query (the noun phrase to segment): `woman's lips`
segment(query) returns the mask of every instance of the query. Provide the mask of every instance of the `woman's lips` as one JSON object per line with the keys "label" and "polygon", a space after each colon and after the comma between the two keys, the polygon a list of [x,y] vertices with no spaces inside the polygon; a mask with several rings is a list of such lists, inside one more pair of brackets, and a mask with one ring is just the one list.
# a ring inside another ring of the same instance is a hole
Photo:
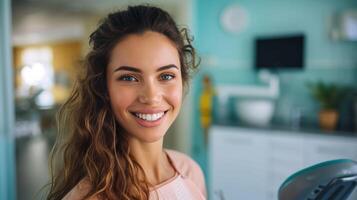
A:
{"label": "woman's lips", "polygon": [[[155,127],[160,125],[165,117],[168,110],[162,112],[165,113],[159,118],[155,120],[151,121],[146,120],[141,118],[138,116],[136,115],[141,112],[135,113],[137,112],[131,112],[131,113],[134,117],[136,122],[140,125],[144,127],[150,128],[151,127]],[[152,114],[156,114],[154,113],[152,112]],[[161,112],[157,112],[155,113],[159,113]]]}

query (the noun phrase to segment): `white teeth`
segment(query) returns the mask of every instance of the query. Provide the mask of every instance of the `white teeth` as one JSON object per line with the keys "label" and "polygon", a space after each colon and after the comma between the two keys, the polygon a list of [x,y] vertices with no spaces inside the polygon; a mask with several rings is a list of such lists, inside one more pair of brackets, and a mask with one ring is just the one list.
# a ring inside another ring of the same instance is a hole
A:
{"label": "white teeth", "polygon": [[135,113],[135,115],[139,118],[143,119],[147,121],[155,121],[161,118],[164,114],[164,112],[159,112],[161,113],[149,114]]}

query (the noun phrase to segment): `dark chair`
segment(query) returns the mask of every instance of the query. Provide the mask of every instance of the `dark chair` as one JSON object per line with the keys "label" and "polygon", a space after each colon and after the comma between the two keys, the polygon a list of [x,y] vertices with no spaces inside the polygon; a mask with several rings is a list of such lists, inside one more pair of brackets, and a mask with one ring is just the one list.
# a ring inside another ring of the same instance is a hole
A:
{"label": "dark chair", "polygon": [[289,177],[279,188],[279,200],[348,200],[357,200],[357,189],[355,190],[357,183],[357,162],[347,159],[341,159],[337,160],[332,160],[317,164],[297,172]]}

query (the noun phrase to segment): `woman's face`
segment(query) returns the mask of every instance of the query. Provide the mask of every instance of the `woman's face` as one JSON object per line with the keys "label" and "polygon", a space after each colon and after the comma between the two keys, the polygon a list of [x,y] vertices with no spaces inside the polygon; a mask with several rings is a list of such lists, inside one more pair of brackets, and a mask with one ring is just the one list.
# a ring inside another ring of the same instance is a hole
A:
{"label": "woman's face", "polygon": [[147,31],[142,34],[135,34],[129,35],[119,42],[114,48],[111,55],[107,69],[107,84],[111,105],[116,118],[132,139],[136,139],[145,142],[154,142],[162,139],[168,129],[178,115],[182,101],[183,88],[179,55],[174,43],[161,33]]}

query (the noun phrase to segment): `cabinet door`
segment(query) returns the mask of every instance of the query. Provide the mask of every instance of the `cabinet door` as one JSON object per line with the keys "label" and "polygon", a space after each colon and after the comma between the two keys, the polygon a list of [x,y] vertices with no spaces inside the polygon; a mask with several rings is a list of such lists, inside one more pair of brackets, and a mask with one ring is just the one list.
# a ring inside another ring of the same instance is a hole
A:
{"label": "cabinet door", "polygon": [[223,127],[215,127],[211,129],[210,136],[210,172],[212,199],[220,199],[219,194],[223,195],[225,199],[245,199],[264,200],[266,199],[267,175],[267,158],[266,154],[268,149],[266,135],[250,129],[231,128]]}
{"label": "cabinet door", "polygon": [[309,134],[304,134],[304,163],[305,167],[321,162],[336,159],[348,159],[357,160],[357,138],[353,137],[348,137],[327,135],[325,136]]}
{"label": "cabinet door", "polygon": [[281,184],[292,174],[297,171],[301,169],[303,165],[303,138],[301,134],[297,133],[290,132],[274,131],[269,138],[269,147],[271,152],[268,156],[268,160],[269,170],[268,174],[269,178],[269,186],[267,187],[268,193],[268,198],[271,200],[276,200],[278,197],[278,191]]}

